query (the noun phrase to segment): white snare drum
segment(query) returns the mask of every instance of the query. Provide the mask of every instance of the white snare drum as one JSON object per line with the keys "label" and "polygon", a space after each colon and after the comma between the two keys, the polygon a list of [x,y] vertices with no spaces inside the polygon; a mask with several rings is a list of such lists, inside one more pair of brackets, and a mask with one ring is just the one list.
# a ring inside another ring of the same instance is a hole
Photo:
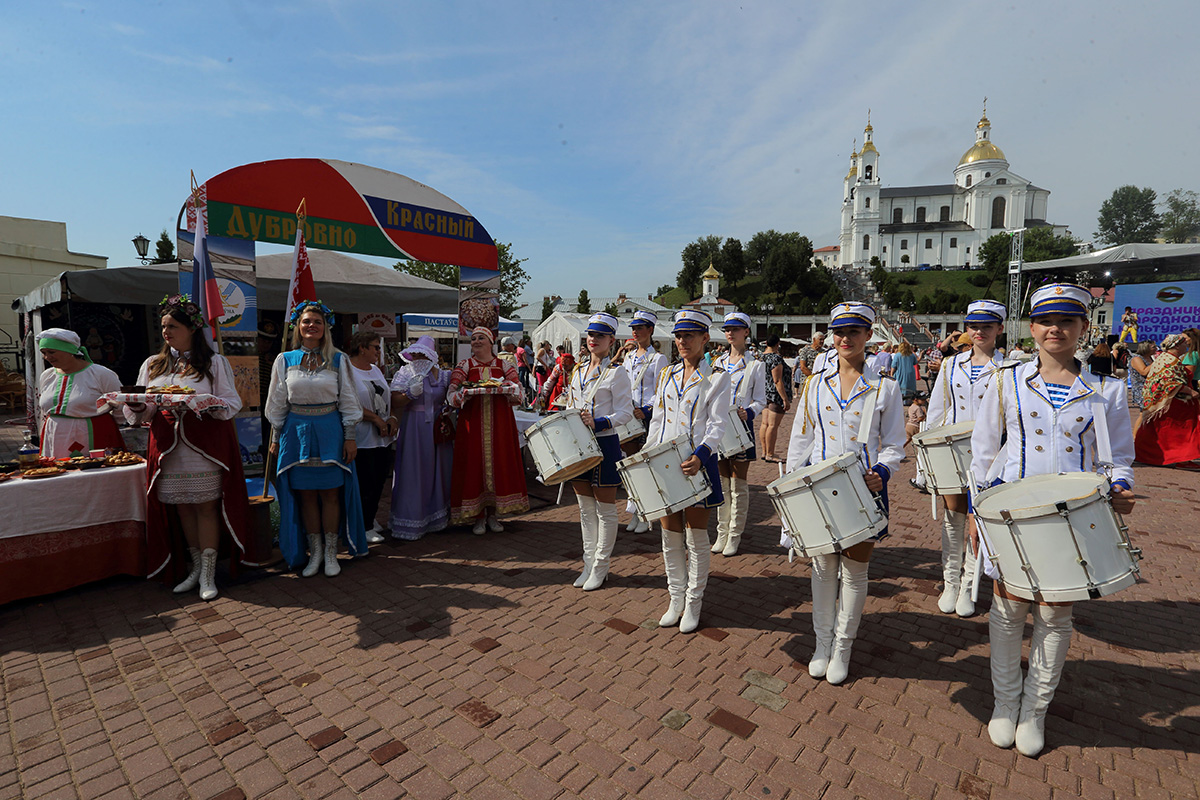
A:
{"label": "white snare drum", "polygon": [[572,408],[552,414],[528,427],[524,432],[530,452],[544,484],[555,485],[576,477],[595,467],[603,461],[603,456],[592,430],[584,424],[580,410]]}
{"label": "white snare drum", "polygon": [[838,552],[866,540],[886,527],[888,520],[876,498],[867,488],[858,457],[852,453],[843,454],[789,473],[766,486],[767,493],[785,525],[792,540],[792,547],[801,557]]}
{"label": "white snare drum", "polygon": [[642,450],[618,462],[617,468],[629,497],[635,502],[641,515],[648,520],[659,519],[689,507],[706,498],[713,490],[703,467],[695,476],[686,476],[681,469],[681,464],[692,456],[693,450],[685,435],[674,439]]}
{"label": "white snare drum", "polygon": [[927,429],[913,436],[912,440],[916,448],[917,463],[926,476],[926,485],[931,493],[940,495],[963,494],[970,486],[969,476],[971,465],[971,437],[975,421],[966,421]]}
{"label": "white snare drum", "polygon": [[994,563],[1007,590],[1014,596],[1051,602],[1070,602],[1112,594],[1136,582],[1141,551],[1131,546],[1124,522],[1112,509],[1109,482],[1105,477],[1090,472],[1029,477],[985,490],[974,501],[975,514],[980,521],[986,554]]}
{"label": "white snare drum", "polygon": [[634,417],[622,425],[616,427],[614,430],[621,444],[625,444],[644,435],[646,431],[643,421]]}
{"label": "white snare drum", "polygon": [[731,408],[727,416],[724,434],[717,448],[719,458],[727,459],[751,449],[754,445],[754,440],[744,421],[740,417],[736,408]]}

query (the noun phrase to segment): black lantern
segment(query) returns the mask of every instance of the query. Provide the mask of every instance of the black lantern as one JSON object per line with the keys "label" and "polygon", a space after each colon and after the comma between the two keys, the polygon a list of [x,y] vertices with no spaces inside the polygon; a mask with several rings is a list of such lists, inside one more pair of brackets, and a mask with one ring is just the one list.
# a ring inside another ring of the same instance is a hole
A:
{"label": "black lantern", "polygon": [[150,240],[140,233],[131,240],[135,247],[139,259],[145,264],[151,260],[147,256]]}

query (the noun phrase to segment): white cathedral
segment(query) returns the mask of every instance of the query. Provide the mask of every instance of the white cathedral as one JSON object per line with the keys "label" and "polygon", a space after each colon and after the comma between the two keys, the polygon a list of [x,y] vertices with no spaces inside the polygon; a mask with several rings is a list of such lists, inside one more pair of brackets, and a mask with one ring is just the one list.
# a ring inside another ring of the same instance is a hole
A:
{"label": "white cathedral", "polygon": [[[844,181],[839,256],[840,266],[867,267],[874,256],[890,270],[925,266],[957,267],[977,264],[979,248],[991,235],[1012,229],[1046,226],[1048,191],[1013,173],[1002,151],[991,140],[991,126],[985,111],[976,128],[976,141],[963,155],[954,171],[953,184],[883,188],[880,181],[879,153],[873,142],[873,129],[868,118],[861,152],[852,153],[849,172]],[[1053,226],[1057,235],[1066,232],[1065,226]]]}

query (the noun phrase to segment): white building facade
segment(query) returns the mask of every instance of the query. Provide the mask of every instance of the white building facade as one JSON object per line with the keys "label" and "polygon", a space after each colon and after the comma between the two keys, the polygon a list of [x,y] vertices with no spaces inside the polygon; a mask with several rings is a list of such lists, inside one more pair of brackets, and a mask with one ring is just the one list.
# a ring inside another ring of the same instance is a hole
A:
{"label": "white building facade", "polygon": [[[959,267],[977,265],[979,248],[991,236],[1006,230],[1046,226],[1049,191],[1012,172],[1003,152],[991,140],[991,126],[985,112],[977,125],[975,143],[964,153],[954,171],[952,184],[898,187],[883,187],[880,177],[880,155],[873,142],[873,128],[868,120],[862,150],[851,155],[850,169],[844,180],[840,239],[839,266],[867,267],[874,256],[889,270],[930,266]],[[1065,233],[1065,226],[1053,226],[1056,233]]]}

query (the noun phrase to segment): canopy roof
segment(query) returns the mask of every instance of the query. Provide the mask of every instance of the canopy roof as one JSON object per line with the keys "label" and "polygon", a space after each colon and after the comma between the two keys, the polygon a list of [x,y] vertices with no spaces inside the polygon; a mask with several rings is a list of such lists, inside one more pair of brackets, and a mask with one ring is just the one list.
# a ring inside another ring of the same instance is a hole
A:
{"label": "canopy roof", "polygon": [[1200,244],[1162,244],[1134,243],[1111,247],[1083,255],[1023,264],[1022,271],[1048,270],[1067,270],[1088,271],[1111,266],[1156,268],[1168,271],[1200,266]]}
{"label": "canopy roof", "polygon": [[[458,313],[458,289],[383,267],[334,251],[313,249],[309,255],[318,297],[336,312],[347,313],[365,312],[402,313],[413,312]],[[128,303],[154,306],[165,296],[178,291],[178,268],[176,264],[122,267],[88,271],[65,272],[12,303],[16,311],[30,311],[61,300],[101,303]],[[256,260],[257,304],[259,308],[283,311],[292,265],[292,253],[260,255]],[[217,276],[237,277],[235,273],[214,264]]]}
{"label": "canopy roof", "polygon": [[[536,343],[546,341],[555,346],[569,340],[576,346],[586,334],[585,332],[590,315],[565,312],[554,312],[533,331],[531,339]],[[670,346],[673,338],[669,326],[661,323],[655,326],[653,339],[659,352],[670,353]],[[631,338],[633,334],[628,320],[620,319],[617,334],[619,341]]]}

